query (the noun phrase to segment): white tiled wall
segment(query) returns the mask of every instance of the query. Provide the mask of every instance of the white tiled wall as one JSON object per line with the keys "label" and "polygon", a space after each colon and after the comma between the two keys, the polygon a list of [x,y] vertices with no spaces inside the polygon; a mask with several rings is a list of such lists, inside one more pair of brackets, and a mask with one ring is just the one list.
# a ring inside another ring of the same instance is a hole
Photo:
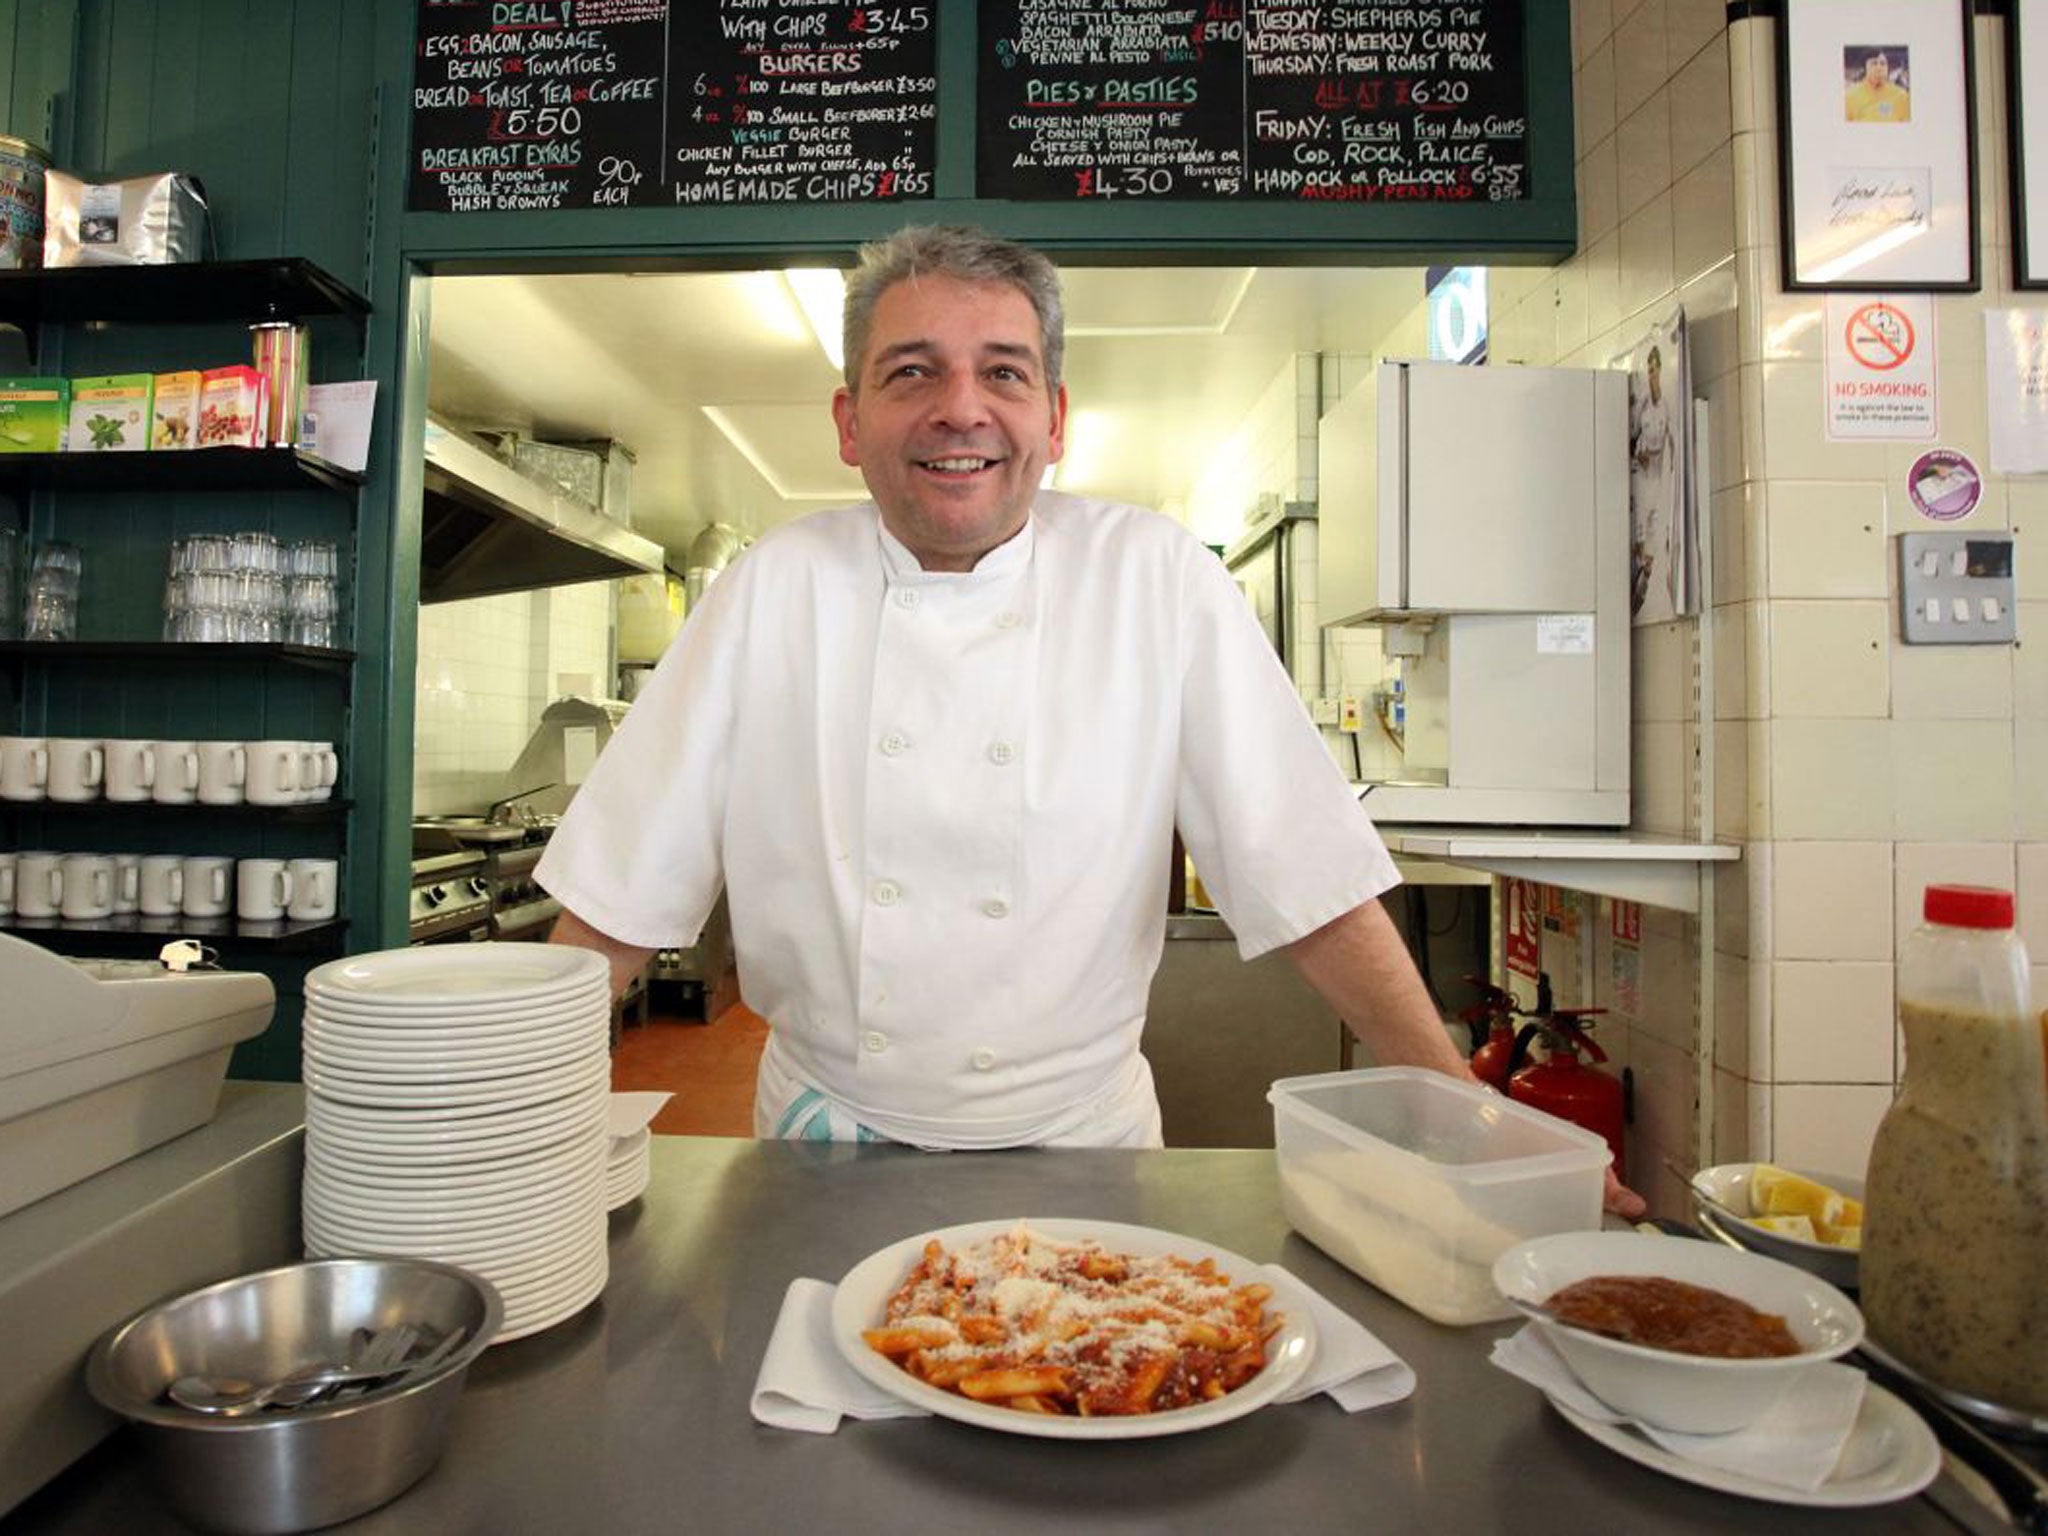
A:
{"label": "white tiled wall", "polygon": [[[1747,596],[1763,609],[1749,703],[1769,782],[1752,788],[1749,860],[1760,876],[1767,933],[1751,932],[1752,987],[1763,977],[1769,1057],[1749,1061],[1752,1151],[1789,1163],[1857,1175],[1898,1073],[1892,976],[1898,941],[1918,923],[1921,891],[1936,880],[2016,888],[2023,938],[2032,938],[2039,992],[2048,919],[2048,733],[2038,725],[2048,707],[2047,647],[1905,647],[1895,639],[1894,536],[1921,525],[1903,495],[1904,471],[1923,444],[1828,442],[1822,405],[1825,296],[1780,288],[1774,23],[1739,21],[1729,32],[1742,312],[1740,374],[1744,397],[1761,403],[1743,422],[1745,548],[1763,557],[1747,574]],[[1940,442],[1965,449],[1988,469],[1982,312],[2034,302],[2013,292],[2004,207],[2004,24],[1981,16],[1976,27],[1983,292],[1937,300]],[[2048,480],[1989,474],[1983,502],[1962,527],[2040,527]],[[2022,642],[2042,636],[2048,575],[2024,560],[2017,564]]]}
{"label": "white tiled wall", "polygon": [[417,815],[479,811],[499,797],[528,786],[508,785],[505,776],[536,727],[541,711],[559,695],[558,679],[567,673],[590,678],[597,694],[610,694],[612,584],[602,582],[426,606],[419,614],[413,805]]}

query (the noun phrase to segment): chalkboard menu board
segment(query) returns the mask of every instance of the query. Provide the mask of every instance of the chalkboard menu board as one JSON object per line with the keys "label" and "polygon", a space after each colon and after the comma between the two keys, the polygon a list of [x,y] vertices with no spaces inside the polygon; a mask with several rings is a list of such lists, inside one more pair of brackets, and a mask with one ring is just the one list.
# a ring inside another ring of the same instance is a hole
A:
{"label": "chalkboard menu board", "polygon": [[819,0],[422,0],[418,12],[409,208],[443,212],[701,204],[785,204],[913,199],[931,196],[936,134],[937,6]]}
{"label": "chalkboard menu board", "polygon": [[982,0],[979,15],[977,196],[992,199],[1273,199],[1358,202],[1519,200],[1530,197],[1523,0],[1417,0],[1387,4],[1260,0]]}

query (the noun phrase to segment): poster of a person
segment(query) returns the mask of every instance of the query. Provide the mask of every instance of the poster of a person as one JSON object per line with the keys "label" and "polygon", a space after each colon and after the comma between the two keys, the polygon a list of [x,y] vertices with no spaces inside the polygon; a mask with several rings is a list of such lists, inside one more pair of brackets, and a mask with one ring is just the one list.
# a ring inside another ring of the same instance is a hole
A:
{"label": "poster of a person", "polygon": [[1845,121],[1852,123],[1905,123],[1911,120],[1907,48],[1903,44],[1846,46],[1843,51]]}
{"label": "poster of a person", "polygon": [[1651,330],[1630,359],[1629,416],[1629,497],[1631,528],[1631,611],[1636,624],[1664,622],[1690,611],[1691,584],[1688,503],[1689,468],[1688,391],[1683,312]]}

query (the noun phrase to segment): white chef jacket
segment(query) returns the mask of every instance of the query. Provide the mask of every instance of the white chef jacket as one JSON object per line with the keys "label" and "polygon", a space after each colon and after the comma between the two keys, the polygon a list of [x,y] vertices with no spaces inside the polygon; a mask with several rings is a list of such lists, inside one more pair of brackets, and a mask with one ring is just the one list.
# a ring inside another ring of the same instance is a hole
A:
{"label": "white chef jacket", "polygon": [[880,1135],[926,1146],[981,1147],[1075,1140],[1077,1110],[1151,1089],[1138,1049],[1150,982],[1162,952],[1172,833],[1177,826],[1246,959],[1302,937],[1398,882],[1391,858],[1324,747],[1272,647],[1220,561],[1173,521],[1149,510],[1042,492],[1024,529],[967,573],[927,572],[883,527],[872,503],[810,515],[770,531],[708,589],[562,818],[536,878],[582,920],[619,941],[651,948],[692,944],[725,885],[743,996],[773,1026],[762,1078],[809,1084]]}

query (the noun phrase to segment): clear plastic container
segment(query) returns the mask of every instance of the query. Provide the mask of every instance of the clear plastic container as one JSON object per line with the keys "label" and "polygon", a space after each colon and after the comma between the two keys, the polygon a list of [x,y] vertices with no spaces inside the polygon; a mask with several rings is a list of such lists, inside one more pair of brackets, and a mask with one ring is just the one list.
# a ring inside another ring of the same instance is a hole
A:
{"label": "clear plastic container", "polygon": [[1599,1135],[1432,1070],[1404,1066],[1290,1078],[1272,1084],[1277,1156],[1284,1212],[1294,1229],[1372,1284],[1436,1322],[1461,1326],[1514,1316],[1492,1283],[1493,1261],[1508,1248],[1538,1235],[1599,1228],[1609,1147]]}
{"label": "clear plastic container", "polygon": [[1859,1297],[1874,1342],[1939,1389],[2021,1413],[2048,1415],[2048,1331],[2042,1328],[2041,1282],[2048,1269],[2048,1065],[2044,1065],[2044,1022],[2032,1012],[2027,951],[2014,933],[2012,894],[1980,887],[1929,886],[1924,897],[1924,924],[1902,944],[1897,963],[1897,999],[1907,1058],[1900,1091],[1877,1131],[1869,1161]]}

